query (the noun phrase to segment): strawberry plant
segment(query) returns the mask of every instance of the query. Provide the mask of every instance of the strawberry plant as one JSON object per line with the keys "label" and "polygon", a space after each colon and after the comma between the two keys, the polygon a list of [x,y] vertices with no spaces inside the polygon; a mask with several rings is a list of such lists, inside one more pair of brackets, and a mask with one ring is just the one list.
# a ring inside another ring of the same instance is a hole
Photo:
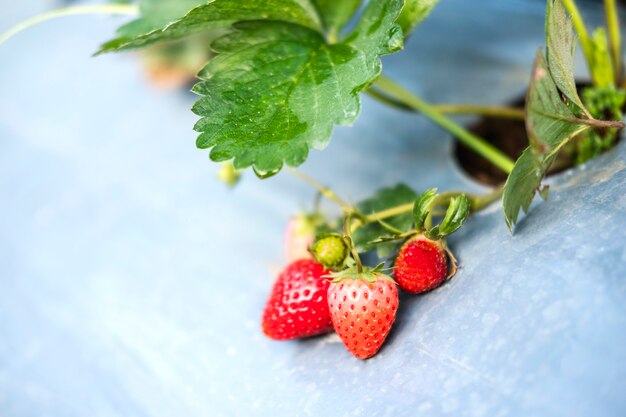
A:
{"label": "strawberry plant", "polygon": [[[263,180],[286,170],[315,188],[320,196],[337,205],[341,215],[333,220],[317,210],[297,215],[290,221],[285,238],[285,253],[289,265],[276,281],[262,319],[262,329],[272,339],[289,339],[316,335],[335,329],[354,356],[367,359],[378,351],[392,327],[398,305],[397,286],[412,294],[433,290],[455,274],[457,262],[444,238],[459,229],[471,214],[501,199],[507,227],[513,230],[521,210],[527,212],[537,192],[546,199],[548,188],[541,182],[555,165],[579,165],[612,148],[619,138],[626,95],[619,28],[615,0],[605,0],[607,26],[589,34],[574,0],[547,0],[545,50],[538,50],[530,79],[524,109],[466,104],[442,105],[430,104],[382,74],[382,56],[398,52],[439,0],[275,0],[243,2],[239,0],[142,0],[137,4],[112,4],[61,9],[25,22],[0,38],[1,42],[28,26],[51,17],[81,13],[134,14],[138,18],[120,27],[114,39],[104,43],[95,54],[144,49],[146,62],[167,79],[186,80],[191,71],[198,75],[192,90],[199,97],[191,110],[198,116],[196,147],[208,151],[209,159],[223,164],[219,178],[233,186],[247,168]],[[415,112],[432,121],[493,166],[507,174],[507,181],[483,196],[453,191],[419,193],[402,183],[375,191],[370,197],[354,205],[295,168],[304,163],[312,150],[322,150],[328,145],[335,125],[350,125],[358,120],[363,93],[388,105]],[[515,160],[450,117],[462,113],[525,121],[528,145]],[[578,39],[589,69],[591,85],[577,84],[573,74],[573,60]],[[384,261],[373,268],[362,264],[361,255],[371,252]],[[393,265],[393,273],[385,274],[385,264]]]}

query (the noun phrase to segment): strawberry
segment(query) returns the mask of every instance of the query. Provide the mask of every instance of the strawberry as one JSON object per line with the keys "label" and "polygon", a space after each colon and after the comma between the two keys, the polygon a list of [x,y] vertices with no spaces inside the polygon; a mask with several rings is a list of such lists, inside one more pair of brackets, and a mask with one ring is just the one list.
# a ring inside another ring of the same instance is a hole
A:
{"label": "strawberry", "polygon": [[312,259],[312,255],[308,250],[313,243],[315,238],[315,229],[317,217],[302,214],[290,219],[285,232],[284,242],[285,248],[285,257],[288,263],[300,259]]}
{"label": "strawberry", "polygon": [[406,242],[401,248],[395,262],[394,277],[400,288],[406,292],[415,294],[420,293],[436,288],[445,280],[448,275],[448,262],[447,253],[443,243],[439,240],[431,240],[421,235]]}
{"label": "strawberry", "polygon": [[326,277],[330,272],[314,260],[306,259],[300,259],[288,265],[279,276],[273,287],[262,316],[262,328],[265,335],[272,339],[279,340],[285,340],[312,336],[332,331],[332,325],[329,313],[327,299],[327,290],[329,286],[329,281]]}
{"label": "strawberry", "polygon": [[[431,290],[440,285],[443,281],[452,277],[456,270],[456,261],[445,245],[443,239],[457,230],[463,225],[471,211],[471,205],[469,200],[463,193],[448,198],[448,207],[441,223],[431,228],[431,210],[436,201],[443,196],[437,194],[436,189],[431,189],[424,192],[415,202],[413,211],[416,236],[408,240],[401,248],[396,258],[394,272],[394,277],[400,288],[407,292],[415,294]],[[448,269],[448,259],[450,259],[450,273]]]}
{"label": "strawberry", "polygon": [[330,233],[320,236],[310,250],[316,260],[321,263],[327,268],[334,269],[341,267],[344,263],[350,251],[349,247],[345,239],[341,235]]}
{"label": "strawberry", "polygon": [[335,279],[328,288],[328,303],[333,326],[348,350],[359,359],[366,359],[376,354],[385,340],[394,322],[399,301],[398,291],[395,284],[391,278],[379,272],[377,267],[376,269],[359,272],[347,270],[334,274]]}

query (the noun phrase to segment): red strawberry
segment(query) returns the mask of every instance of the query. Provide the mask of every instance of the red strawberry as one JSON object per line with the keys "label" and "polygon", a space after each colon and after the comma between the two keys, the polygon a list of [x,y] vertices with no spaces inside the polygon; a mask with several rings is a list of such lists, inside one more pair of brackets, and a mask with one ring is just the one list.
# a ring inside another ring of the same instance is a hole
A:
{"label": "red strawberry", "polygon": [[338,278],[330,284],[328,291],[328,300],[333,326],[347,348],[353,355],[360,359],[366,359],[376,354],[385,340],[395,320],[399,300],[398,291],[392,279],[374,271],[367,271],[360,274],[356,273],[355,278]]}
{"label": "red strawberry", "polygon": [[394,277],[400,288],[407,292],[415,294],[427,291],[437,287],[446,279],[448,272],[448,261],[446,251],[442,242],[431,240],[423,236],[420,236],[405,243],[400,250],[395,262]]}
{"label": "red strawberry", "polygon": [[262,316],[262,330],[270,338],[277,340],[285,340],[312,336],[332,331],[332,325],[329,313],[327,299],[327,290],[330,282],[325,276],[331,272],[315,261],[307,259],[301,259],[288,265],[279,276],[273,287]]}

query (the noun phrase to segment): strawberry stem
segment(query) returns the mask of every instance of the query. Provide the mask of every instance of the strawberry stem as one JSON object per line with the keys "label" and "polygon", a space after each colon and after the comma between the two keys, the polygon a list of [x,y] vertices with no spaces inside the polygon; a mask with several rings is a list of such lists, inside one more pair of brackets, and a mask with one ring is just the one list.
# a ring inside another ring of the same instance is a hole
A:
{"label": "strawberry stem", "polygon": [[351,214],[347,213],[344,219],[344,231],[345,237],[348,242],[349,247],[357,268],[359,274],[363,272],[363,268],[361,260],[357,250],[354,244],[351,233]]}
{"label": "strawberry stem", "polygon": [[327,199],[337,204],[344,213],[351,213],[355,211],[353,206],[341,198],[330,188],[323,185],[311,177],[298,170],[294,169],[295,168],[286,167],[285,170],[294,176],[298,178],[318,190],[319,193]]}
{"label": "strawberry stem", "polygon": [[57,9],[34,16],[19,23],[0,35],[0,44],[1,44],[20,32],[45,21],[64,16],[87,14],[102,14],[113,15],[117,14],[128,15],[135,15],[139,13],[138,5],[120,5],[110,4],[108,5],[95,5],[75,6]]}
{"label": "strawberry stem", "polygon": [[[455,115],[478,115],[488,117],[499,118],[523,121],[525,117],[524,109],[504,106],[472,104],[429,104],[432,108],[441,113]],[[396,99],[390,97],[379,91],[375,87],[366,91],[367,94],[380,102],[395,108],[409,111],[418,112],[417,110]]]}
{"label": "strawberry stem", "polygon": [[451,199],[460,195],[465,195],[470,202],[472,212],[476,212],[481,210],[490,204],[498,200],[502,196],[503,190],[503,186],[500,186],[490,193],[483,195],[474,195],[456,191],[451,191],[440,193],[437,197],[432,207],[441,207],[446,206],[450,203]]}
{"label": "strawberry stem", "polygon": [[373,83],[376,87],[392,98],[421,113],[430,119],[444,129],[451,133],[461,142],[479,154],[506,173],[510,173],[513,169],[514,163],[509,157],[483,139],[473,134],[457,123],[447,117],[431,105],[427,103],[400,85],[385,76],[381,76]]}
{"label": "strawberry stem", "polygon": [[607,25],[609,32],[611,51],[611,55],[613,60],[615,79],[616,77],[615,84],[619,84],[622,78],[621,37],[619,19],[619,17],[615,0],[604,0]]}

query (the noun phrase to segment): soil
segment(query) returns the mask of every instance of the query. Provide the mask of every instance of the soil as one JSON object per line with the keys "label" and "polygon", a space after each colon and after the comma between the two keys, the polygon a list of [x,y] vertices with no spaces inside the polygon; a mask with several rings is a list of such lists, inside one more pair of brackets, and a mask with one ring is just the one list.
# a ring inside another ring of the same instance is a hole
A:
{"label": "soil", "polygon": [[[482,138],[502,151],[512,159],[516,160],[528,145],[525,125],[524,121],[498,118],[492,118],[484,117],[469,127],[471,132]],[[460,142],[456,140],[454,153],[458,163],[466,173],[481,183],[489,185],[498,185],[504,182],[508,176],[502,170]],[[524,97],[509,104],[512,108],[523,108]]]}

